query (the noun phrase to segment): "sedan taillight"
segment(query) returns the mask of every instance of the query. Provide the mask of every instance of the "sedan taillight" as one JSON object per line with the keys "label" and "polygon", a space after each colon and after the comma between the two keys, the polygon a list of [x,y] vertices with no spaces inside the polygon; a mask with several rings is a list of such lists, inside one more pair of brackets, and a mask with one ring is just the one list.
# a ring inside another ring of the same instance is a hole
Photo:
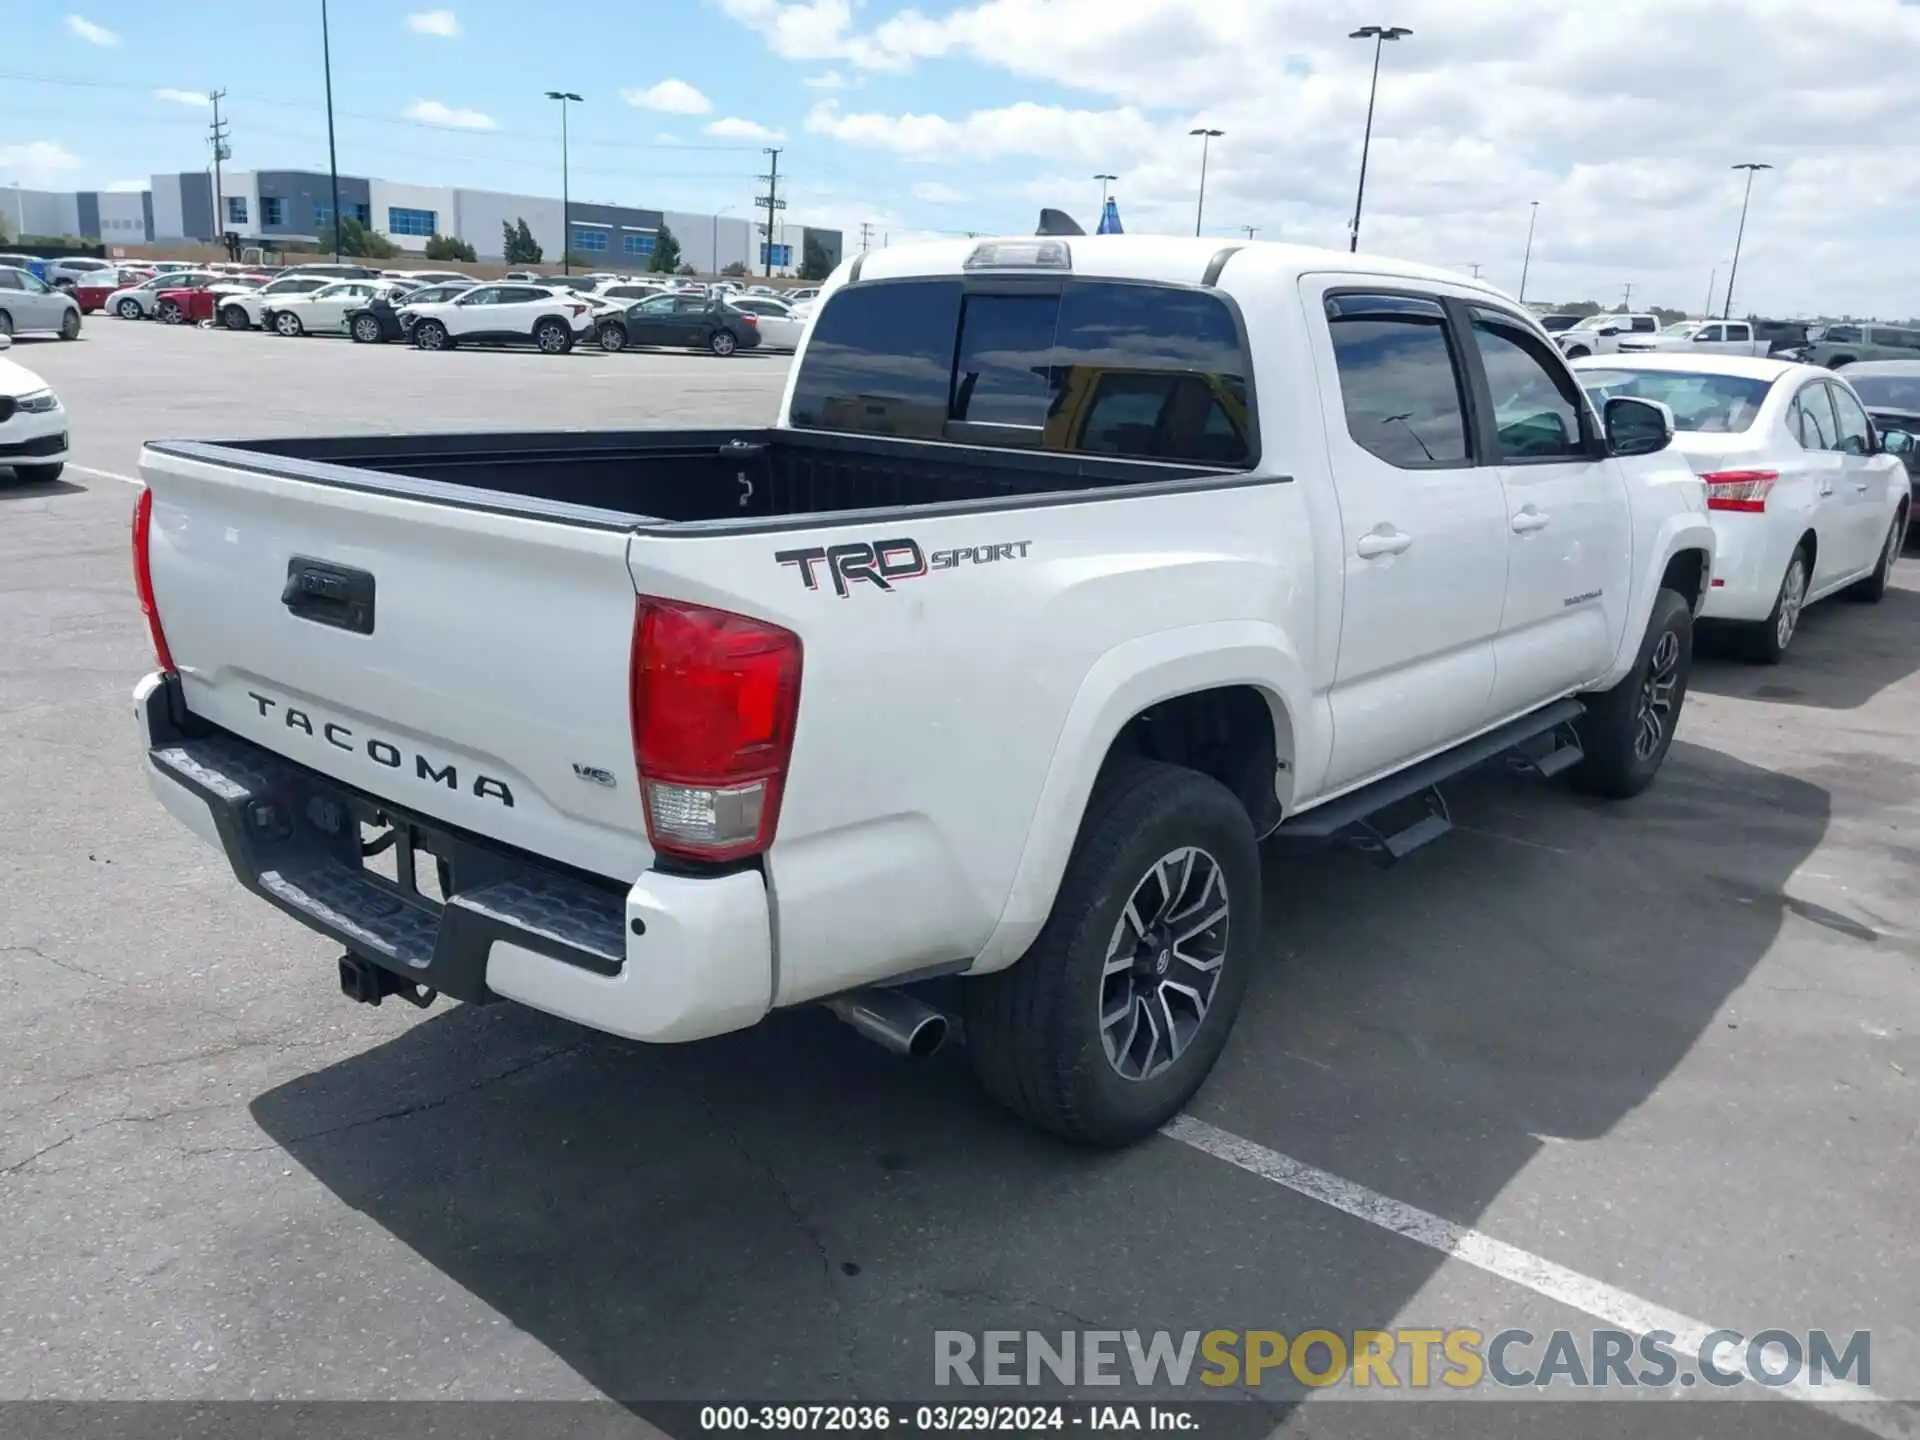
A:
{"label": "sedan taillight", "polygon": [[1749,513],[1764,513],[1768,494],[1778,478],[1778,471],[1753,469],[1709,472],[1701,477],[1707,488],[1707,503],[1709,510]]}

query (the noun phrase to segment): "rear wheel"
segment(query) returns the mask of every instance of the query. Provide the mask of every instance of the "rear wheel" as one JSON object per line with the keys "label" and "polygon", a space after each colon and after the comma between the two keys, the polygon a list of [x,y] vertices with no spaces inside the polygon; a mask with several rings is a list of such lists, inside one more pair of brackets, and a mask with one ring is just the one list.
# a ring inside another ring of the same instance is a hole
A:
{"label": "rear wheel", "polygon": [[737,340],[729,330],[717,329],[709,336],[708,347],[714,355],[725,358],[732,355],[737,350]]}
{"label": "rear wheel", "polygon": [[80,311],[76,308],[67,311],[63,316],[58,333],[61,340],[68,341],[76,340],[81,333],[82,323]]}
{"label": "rear wheel", "polygon": [[251,328],[251,322],[245,309],[238,305],[228,305],[221,312],[221,320],[228,329],[236,331],[244,331]]}
{"label": "rear wheel", "polygon": [[1567,349],[1565,353],[1568,359],[1574,359],[1587,357],[1592,353],[1589,348],[1581,345],[1576,345]]}
{"label": "rear wheel", "polygon": [[597,339],[601,348],[608,353],[616,353],[625,349],[628,343],[628,336],[625,326],[617,322],[608,322],[599,328]]}
{"label": "rear wheel", "polygon": [[168,299],[160,302],[157,308],[157,319],[163,324],[176,325],[182,323],[185,317],[182,307],[174,300]]}
{"label": "rear wheel", "polygon": [[116,308],[117,313],[121,318],[129,320],[137,320],[143,317],[140,302],[130,297],[120,301]]}
{"label": "rear wheel", "polygon": [[1260,941],[1260,873],[1253,827],[1243,806],[1223,785],[1190,769],[1130,758],[1111,766],[1096,788],[1046,924],[1031,948],[1013,967],[965,984],[966,1039],[981,1083],[996,1099],[1031,1123],[1075,1142],[1113,1147],[1142,1139],[1179,1112],[1211,1072],[1240,1006]]}
{"label": "rear wheel", "polygon": [[352,337],[356,342],[366,344],[379,344],[383,338],[381,325],[377,317],[370,315],[362,315],[355,318],[351,331]]}
{"label": "rear wheel", "polygon": [[544,354],[566,354],[573,346],[573,334],[568,326],[558,320],[546,320],[537,324],[532,335],[536,345]]}
{"label": "rear wheel", "polygon": [[291,312],[282,311],[274,313],[272,325],[274,332],[283,337],[292,338],[301,336],[304,332],[304,327],[298,315]]}
{"label": "rear wheel", "polygon": [[1878,603],[1885,597],[1892,570],[1904,546],[1908,516],[1908,510],[1903,505],[1893,519],[1874,572],[1868,577],[1849,587],[1846,593],[1848,598],[1866,603]]}
{"label": "rear wheel", "polygon": [[0,310],[0,336],[12,337],[15,332],[13,323],[10,313],[4,310]]}
{"label": "rear wheel", "polygon": [[421,319],[413,326],[412,337],[417,348],[429,351],[441,351],[453,348],[453,341],[443,322],[431,319]]}
{"label": "rear wheel", "polygon": [[1690,679],[1693,631],[1691,606],[1683,595],[1667,588],[1658,591],[1635,667],[1616,686],[1588,700],[1586,712],[1575,725],[1585,757],[1571,774],[1575,784],[1588,792],[1614,798],[1628,798],[1641,792],[1653,781],[1669,750]]}
{"label": "rear wheel", "polygon": [[1781,662],[1797,631],[1810,581],[1811,568],[1809,551],[1803,543],[1793,554],[1782,580],[1775,604],[1766,620],[1743,626],[1736,632],[1737,646],[1746,658],[1756,663],[1774,665]]}

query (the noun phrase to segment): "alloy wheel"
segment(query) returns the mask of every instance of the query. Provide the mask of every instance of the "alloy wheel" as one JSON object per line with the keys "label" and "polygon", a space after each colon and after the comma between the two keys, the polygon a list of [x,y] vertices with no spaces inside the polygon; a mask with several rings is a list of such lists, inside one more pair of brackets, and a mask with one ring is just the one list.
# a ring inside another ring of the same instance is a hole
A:
{"label": "alloy wheel", "polygon": [[1100,1035],[1108,1062],[1123,1079],[1148,1080],[1176,1062],[1201,1028],[1213,999],[1227,951],[1231,907],[1224,874],[1216,858],[1198,847],[1184,847],[1165,855],[1135,884],[1108,945],[1098,998]]}
{"label": "alloy wheel", "polygon": [[1803,609],[1807,583],[1804,559],[1797,554],[1792,561],[1784,581],[1779,601],[1779,615],[1776,624],[1776,642],[1779,649],[1784,651],[1788,646],[1797,628],[1797,624]]}
{"label": "alloy wheel", "polygon": [[1673,721],[1674,698],[1679,678],[1680,639],[1671,629],[1663,632],[1650,659],[1647,675],[1643,681],[1636,710],[1634,753],[1637,759],[1644,762],[1655,756]]}

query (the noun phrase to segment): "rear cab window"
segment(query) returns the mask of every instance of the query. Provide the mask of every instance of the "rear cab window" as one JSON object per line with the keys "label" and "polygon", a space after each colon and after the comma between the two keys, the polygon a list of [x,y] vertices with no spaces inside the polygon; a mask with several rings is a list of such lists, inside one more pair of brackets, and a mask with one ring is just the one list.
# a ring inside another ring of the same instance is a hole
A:
{"label": "rear cab window", "polygon": [[1224,298],[1214,292],[1169,285],[1081,278],[1036,283],[933,277],[843,287],[820,311],[796,376],[789,423],[804,428],[1249,469],[1257,460],[1249,361],[1239,320]]}

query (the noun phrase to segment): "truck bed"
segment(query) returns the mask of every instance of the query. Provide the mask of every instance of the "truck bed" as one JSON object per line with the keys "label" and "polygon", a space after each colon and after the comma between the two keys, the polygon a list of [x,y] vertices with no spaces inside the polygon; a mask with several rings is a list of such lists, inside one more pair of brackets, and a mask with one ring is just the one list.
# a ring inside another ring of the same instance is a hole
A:
{"label": "truck bed", "polygon": [[1198,482],[1219,484],[1218,468],[1076,454],[983,449],[928,441],[789,430],[703,430],[497,432],[296,438],[214,442],[158,441],[149,447],[158,454],[328,485],[417,497],[441,503],[628,529],[762,529],[898,507],[940,513],[1036,504],[1117,488],[1154,493]]}

